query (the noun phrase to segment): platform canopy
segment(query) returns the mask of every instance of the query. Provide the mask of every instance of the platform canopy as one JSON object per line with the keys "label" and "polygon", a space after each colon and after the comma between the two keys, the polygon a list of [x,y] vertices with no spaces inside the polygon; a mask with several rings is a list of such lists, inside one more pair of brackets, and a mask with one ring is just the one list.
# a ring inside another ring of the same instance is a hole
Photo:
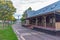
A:
{"label": "platform canopy", "polygon": [[36,11],[30,10],[27,11],[27,15],[28,19],[30,17],[38,16],[36,15],[46,14],[46,13],[58,10],[60,10],[60,1],[58,1],[54,3],[43,8]]}

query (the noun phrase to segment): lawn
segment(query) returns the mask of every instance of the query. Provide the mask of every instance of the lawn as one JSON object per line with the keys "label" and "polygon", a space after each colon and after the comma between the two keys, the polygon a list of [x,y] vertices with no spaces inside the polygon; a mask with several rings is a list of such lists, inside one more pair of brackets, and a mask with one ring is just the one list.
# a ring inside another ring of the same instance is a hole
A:
{"label": "lawn", "polygon": [[8,26],[4,29],[0,29],[0,40],[18,40],[15,33],[13,31],[11,26]]}

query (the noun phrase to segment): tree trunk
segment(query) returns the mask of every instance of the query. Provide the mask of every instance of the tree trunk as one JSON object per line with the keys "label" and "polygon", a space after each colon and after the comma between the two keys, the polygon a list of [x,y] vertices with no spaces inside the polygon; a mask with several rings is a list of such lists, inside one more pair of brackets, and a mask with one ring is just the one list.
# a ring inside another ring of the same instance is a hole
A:
{"label": "tree trunk", "polygon": [[4,20],[2,20],[2,26],[4,30]]}
{"label": "tree trunk", "polygon": [[9,19],[8,21],[8,27],[9,25]]}

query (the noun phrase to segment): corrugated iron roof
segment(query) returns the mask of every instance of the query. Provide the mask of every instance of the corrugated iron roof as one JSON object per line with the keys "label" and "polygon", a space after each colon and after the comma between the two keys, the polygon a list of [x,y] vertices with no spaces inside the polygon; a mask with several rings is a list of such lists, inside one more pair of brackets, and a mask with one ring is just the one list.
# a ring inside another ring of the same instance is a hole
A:
{"label": "corrugated iron roof", "polygon": [[57,10],[60,10],[60,1],[56,2],[43,8],[36,11],[31,10],[27,12],[29,18],[30,17],[31,17],[42,14],[47,14],[45,13]]}

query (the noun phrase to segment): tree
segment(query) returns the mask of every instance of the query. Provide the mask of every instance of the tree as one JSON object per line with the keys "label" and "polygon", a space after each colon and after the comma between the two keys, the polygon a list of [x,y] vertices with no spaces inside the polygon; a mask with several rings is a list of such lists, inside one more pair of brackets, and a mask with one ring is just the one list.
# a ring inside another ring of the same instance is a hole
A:
{"label": "tree", "polygon": [[21,21],[23,23],[25,23],[25,19],[27,18],[27,12],[28,10],[32,10],[32,8],[30,7],[26,10],[25,10],[22,16]]}
{"label": "tree", "polygon": [[26,10],[32,10],[32,8],[30,7]]}
{"label": "tree", "polygon": [[4,0],[0,0],[0,20],[4,21],[3,22],[3,28],[4,26],[4,22],[7,20],[11,20],[8,18],[12,18],[9,16],[12,16],[16,10],[13,5],[11,1],[9,0],[10,1]]}

